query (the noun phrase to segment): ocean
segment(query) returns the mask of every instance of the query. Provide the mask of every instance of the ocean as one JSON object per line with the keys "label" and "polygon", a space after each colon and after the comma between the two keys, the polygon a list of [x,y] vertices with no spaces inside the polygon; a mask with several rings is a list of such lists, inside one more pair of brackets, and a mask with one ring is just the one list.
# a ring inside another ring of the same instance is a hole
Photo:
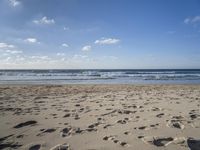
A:
{"label": "ocean", "polygon": [[62,70],[64,69],[60,70],[0,70],[0,84],[200,84],[200,69],[136,69],[84,69],[68,70],[70,69]]}

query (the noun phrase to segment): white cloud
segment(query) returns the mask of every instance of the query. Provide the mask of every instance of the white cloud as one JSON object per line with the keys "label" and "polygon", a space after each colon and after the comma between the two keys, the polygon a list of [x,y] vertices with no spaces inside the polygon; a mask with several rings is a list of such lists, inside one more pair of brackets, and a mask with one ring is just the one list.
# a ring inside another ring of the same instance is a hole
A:
{"label": "white cloud", "polygon": [[78,59],[79,60],[80,59],[84,59],[89,57],[86,55],[80,55],[76,54],[71,58],[74,59]]}
{"label": "white cloud", "polygon": [[35,38],[28,38],[24,40],[25,42],[32,43],[39,43],[37,39]]}
{"label": "white cloud", "polygon": [[48,24],[46,25],[51,24],[55,24],[55,20],[53,19],[49,19],[45,16],[43,17],[39,20],[35,20],[32,22],[39,25],[39,24],[43,25],[41,24]]}
{"label": "white cloud", "polygon": [[23,52],[24,51],[18,50],[17,50],[15,46],[10,44],[4,43],[0,43],[0,56],[9,56],[13,55],[13,56],[18,54],[22,54]]}
{"label": "white cloud", "polygon": [[200,23],[200,16],[196,16],[194,17],[190,18],[192,17],[188,18],[187,17],[184,21],[185,24],[191,24]]}
{"label": "white cloud", "polygon": [[3,52],[13,54],[20,54],[24,52],[20,50],[6,50]]}
{"label": "white cloud", "polygon": [[48,60],[51,59],[47,56],[32,56],[29,58],[34,59],[39,59],[44,60]]}
{"label": "white cloud", "polygon": [[6,57],[10,56],[8,57],[12,56],[15,56],[20,55],[24,52],[20,50],[12,50],[6,49],[8,50],[0,50],[0,55],[1,57],[8,56]]}
{"label": "white cloud", "polygon": [[[97,57],[90,57],[87,55],[76,54],[72,55],[68,55],[62,52],[46,55],[29,55],[20,50],[17,49],[16,46],[6,43],[0,43],[0,68],[3,69],[26,69],[30,68],[37,69],[42,69],[47,68],[45,69],[52,68],[67,68],[71,69],[76,68],[103,68],[109,64],[114,64],[118,58],[114,56],[107,56],[101,57],[103,56]],[[83,47],[83,50],[86,51],[91,50],[91,45],[87,45]]]}
{"label": "white cloud", "polygon": [[8,0],[9,3],[12,7],[16,7],[20,5],[22,3],[20,1],[16,0]]}
{"label": "white cloud", "polygon": [[[64,57],[64,53],[57,53],[59,55],[56,56],[54,55],[28,55],[22,52],[21,54],[20,52],[15,54],[8,53],[8,55],[4,55],[0,54],[0,68],[3,69],[53,69],[63,68],[72,69],[91,68],[103,68],[107,67],[108,68],[112,68],[112,66],[116,66],[117,60],[118,58],[115,56],[106,56],[90,57],[86,55],[75,54],[69,56],[65,55]],[[12,51],[8,51],[6,52],[10,52]]]}
{"label": "white cloud", "polygon": [[65,56],[65,53],[58,53],[55,55],[60,56]]}
{"label": "white cloud", "polygon": [[12,45],[5,43],[0,43],[0,48],[14,48],[14,45]]}
{"label": "white cloud", "polygon": [[65,47],[69,47],[69,45],[65,43],[63,43],[62,46]]}
{"label": "white cloud", "polygon": [[120,42],[120,40],[119,39],[111,38],[102,38],[99,40],[97,40],[93,43],[103,45],[116,44]]}
{"label": "white cloud", "polygon": [[83,47],[82,50],[83,51],[90,51],[92,47],[89,45],[87,45]]}

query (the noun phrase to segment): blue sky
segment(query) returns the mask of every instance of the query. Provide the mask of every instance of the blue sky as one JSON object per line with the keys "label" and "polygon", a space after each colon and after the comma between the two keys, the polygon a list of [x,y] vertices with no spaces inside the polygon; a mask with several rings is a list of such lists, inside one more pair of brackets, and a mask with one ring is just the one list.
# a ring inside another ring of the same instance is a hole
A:
{"label": "blue sky", "polygon": [[0,69],[25,69],[29,68],[38,69],[74,69],[101,68],[105,69],[112,68],[116,69],[118,68],[141,69],[172,68],[200,68],[200,0],[103,0],[0,0]]}

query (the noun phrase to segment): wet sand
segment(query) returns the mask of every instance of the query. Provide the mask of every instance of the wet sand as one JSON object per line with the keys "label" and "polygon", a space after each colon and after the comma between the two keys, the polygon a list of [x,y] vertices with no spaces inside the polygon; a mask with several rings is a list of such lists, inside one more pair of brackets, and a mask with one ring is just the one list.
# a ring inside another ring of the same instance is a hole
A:
{"label": "wet sand", "polygon": [[0,85],[0,149],[4,149],[53,150],[65,149],[70,150],[131,150],[135,149],[142,150],[200,150],[200,85]]}

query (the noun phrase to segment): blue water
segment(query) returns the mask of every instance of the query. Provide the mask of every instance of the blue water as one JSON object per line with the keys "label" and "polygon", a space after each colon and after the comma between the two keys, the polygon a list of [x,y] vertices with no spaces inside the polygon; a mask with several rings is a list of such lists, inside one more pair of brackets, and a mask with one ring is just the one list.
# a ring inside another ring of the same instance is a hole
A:
{"label": "blue water", "polygon": [[129,69],[113,69],[99,70],[90,69],[86,70],[0,70],[0,84],[200,84],[200,69],[159,69],[149,70],[145,69],[141,70]]}

